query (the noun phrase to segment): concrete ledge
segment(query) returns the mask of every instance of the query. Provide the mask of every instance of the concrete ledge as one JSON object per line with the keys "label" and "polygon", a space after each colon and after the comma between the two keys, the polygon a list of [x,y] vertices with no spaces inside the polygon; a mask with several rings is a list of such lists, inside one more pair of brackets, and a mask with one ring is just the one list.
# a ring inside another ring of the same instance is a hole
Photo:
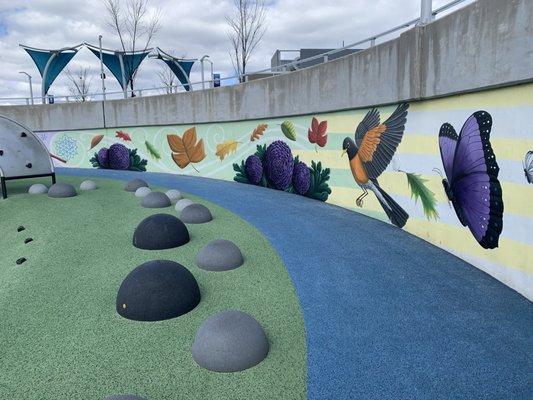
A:
{"label": "concrete ledge", "polygon": [[[533,80],[533,2],[526,0],[482,0],[467,6],[426,26],[413,28],[396,39],[330,62],[291,73],[237,85],[201,91],[105,102],[106,128],[153,125],[191,124],[281,117],[367,107],[413,100],[432,98],[514,84]],[[0,108],[0,113],[16,120],[38,131],[70,130],[104,128],[102,102],[30,106],[5,106]]]}

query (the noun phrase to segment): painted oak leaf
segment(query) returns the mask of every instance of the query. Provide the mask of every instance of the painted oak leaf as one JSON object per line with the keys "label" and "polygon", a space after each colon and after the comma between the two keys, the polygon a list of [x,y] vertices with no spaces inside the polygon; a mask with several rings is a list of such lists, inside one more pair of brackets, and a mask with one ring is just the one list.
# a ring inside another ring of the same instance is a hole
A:
{"label": "painted oak leaf", "polygon": [[234,140],[229,140],[216,145],[216,156],[220,158],[221,162],[228,155],[232,153],[236,152],[239,142],[238,142]]}
{"label": "painted oak leaf", "polygon": [[125,141],[131,141],[131,138],[129,134],[122,131],[116,131],[116,137],[121,139]]}
{"label": "painted oak leaf", "polygon": [[327,142],[327,121],[323,121],[319,123],[318,119],[314,117],[312,119],[311,126],[308,131],[308,138],[310,143],[314,143],[321,147],[325,146]]}
{"label": "painted oak leaf", "polygon": [[89,150],[92,149],[100,143],[104,137],[104,135],[103,135],[99,134],[101,135],[96,135],[91,139],[90,148]]}
{"label": "painted oak leaf", "polygon": [[204,146],[203,139],[197,141],[196,128],[194,127],[185,131],[182,137],[178,135],[167,135],[167,140],[172,151],[171,155],[173,160],[177,164],[179,168],[183,169],[190,164],[198,172],[199,172],[193,164],[200,162],[206,157]]}
{"label": "painted oak leaf", "polygon": [[268,128],[268,124],[259,124],[254,130],[251,135],[250,137],[250,141],[252,141],[259,140],[262,136],[267,128]]}

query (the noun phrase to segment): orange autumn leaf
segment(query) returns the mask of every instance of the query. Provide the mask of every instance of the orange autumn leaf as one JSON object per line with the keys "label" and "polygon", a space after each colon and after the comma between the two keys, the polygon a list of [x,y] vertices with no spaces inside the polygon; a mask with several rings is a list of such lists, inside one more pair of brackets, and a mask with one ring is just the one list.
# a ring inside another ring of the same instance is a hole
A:
{"label": "orange autumn leaf", "polygon": [[203,138],[197,141],[196,130],[194,127],[185,131],[181,138],[179,135],[167,135],[167,140],[172,151],[172,158],[179,168],[183,169],[190,164],[197,171],[198,171],[192,164],[202,161],[206,156],[203,142]]}
{"label": "orange autumn leaf", "polygon": [[104,135],[100,135],[102,134],[98,135],[93,136],[93,137],[90,144],[90,149],[92,149],[99,144],[104,137]]}
{"label": "orange autumn leaf", "polygon": [[259,124],[254,130],[252,133],[250,137],[250,141],[254,141],[260,139],[263,134],[268,127],[268,124]]}

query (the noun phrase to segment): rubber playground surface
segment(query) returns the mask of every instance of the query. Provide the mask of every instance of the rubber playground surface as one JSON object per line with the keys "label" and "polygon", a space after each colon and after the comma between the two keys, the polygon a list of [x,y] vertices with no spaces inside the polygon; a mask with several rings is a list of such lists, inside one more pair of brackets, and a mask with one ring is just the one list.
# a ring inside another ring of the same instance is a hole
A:
{"label": "rubber playground surface", "polygon": [[[141,208],[139,198],[123,190],[124,182],[96,178],[99,189],[80,193],[74,198],[57,199],[24,193],[28,185],[37,181],[49,184],[49,179],[9,182],[9,198],[0,204],[3,233],[0,237],[0,311],[0,399],[104,399],[107,395],[133,393],[150,399],[265,398],[305,398],[306,368],[305,332],[300,307],[291,280],[278,255],[259,231],[234,214],[210,203],[198,200],[210,208],[215,219],[207,224],[188,225],[191,241],[184,246],[166,250],[139,250],[131,244],[136,225],[148,215],[163,212],[178,215],[174,208],[158,209]],[[120,317],[115,310],[116,291],[128,273],[141,263],[155,259],[175,260],[188,268],[196,278],[202,294],[201,302],[194,310],[177,318],[156,322],[137,322]],[[270,350],[266,359],[255,367],[236,373],[216,373],[200,368],[192,359],[191,348],[197,328],[207,317],[226,309],[237,309],[247,312],[259,321],[265,330],[270,343]],[[246,263],[233,271],[210,272],[199,269],[195,262],[196,253],[209,241],[223,238],[238,243]],[[57,180],[78,186],[82,179],[60,176]],[[23,256],[28,260],[20,266],[15,261]],[[32,242],[23,244],[27,237],[33,238]],[[16,232],[21,224],[26,230]]]}
{"label": "rubber playground surface", "polygon": [[[530,385],[533,312],[529,301],[488,275],[457,258],[390,225],[344,209],[286,193],[236,183],[175,175],[91,170],[60,170],[60,174],[93,176],[102,189],[70,199],[49,199],[45,196],[14,195],[0,205],[4,233],[1,237],[0,304],[2,315],[0,335],[0,398],[42,399],[63,398],[102,398],[109,394],[134,393],[153,399],[179,398],[322,399],[504,399],[526,399],[531,393]],[[137,323],[118,317],[113,306],[117,289],[127,272],[156,255],[184,264],[195,275],[202,291],[202,303],[189,314],[160,323]],[[174,188],[200,197],[216,214],[212,223],[191,228],[193,240],[182,248],[147,254],[131,246],[131,234],[141,218],[155,212],[141,208],[136,197],[121,190],[125,182],[105,181],[102,177],[127,180],[140,176],[153,185]],[[226,308],[238,308],[251,314],[265,327],[271,347],[267,358],[255,367],[239,373],[223,374],[204,371],[193,362],[189,349],[198,325],[208,316]],[[244,266],[225,275],[211,275],[194,267],[194,256],[203,243],[216,238],[228,238],[238,243],[246,257]],[[20,184],[19,194],[29,183],[10,183],[10,193]],[[80,182],[82,178],[58,176],[60,181]],[[21,268],[14,263],[21,255],[29,259]],[[35,241],[24,246],[25,236],[33,234]],[[26,223],[27,229],[19,234],[16,227]],[[62,200],[80,203],[64,206]]]}

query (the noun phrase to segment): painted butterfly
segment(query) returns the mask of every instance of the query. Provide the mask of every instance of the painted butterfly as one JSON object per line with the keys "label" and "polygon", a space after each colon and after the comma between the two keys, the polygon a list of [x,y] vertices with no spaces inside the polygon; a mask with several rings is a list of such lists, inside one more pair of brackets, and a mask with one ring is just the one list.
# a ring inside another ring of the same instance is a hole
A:
{"label": "painted butterfly", "polygon": [[487,111],[477,111],[467,119],[458,135],[451,124],[446,123],[441,126],[439,134],[439,146],[446,177],[442,182],[447,196],[452,203],[458,217],[463,226],[468,226],[472,234],[483,248],[489,249],[498,247],[498,242],[503,226],[503,214],[504,206],[502,198],[502,189],[498,178],[499,168],[490,141],[490,135],[492,124],[492,117]]}
{"label": "painted butterfly", "polygon": [[524,163],[524,172],[527,180],[529,184],[533,183],[533,151],[528,151],[525,156]]}

